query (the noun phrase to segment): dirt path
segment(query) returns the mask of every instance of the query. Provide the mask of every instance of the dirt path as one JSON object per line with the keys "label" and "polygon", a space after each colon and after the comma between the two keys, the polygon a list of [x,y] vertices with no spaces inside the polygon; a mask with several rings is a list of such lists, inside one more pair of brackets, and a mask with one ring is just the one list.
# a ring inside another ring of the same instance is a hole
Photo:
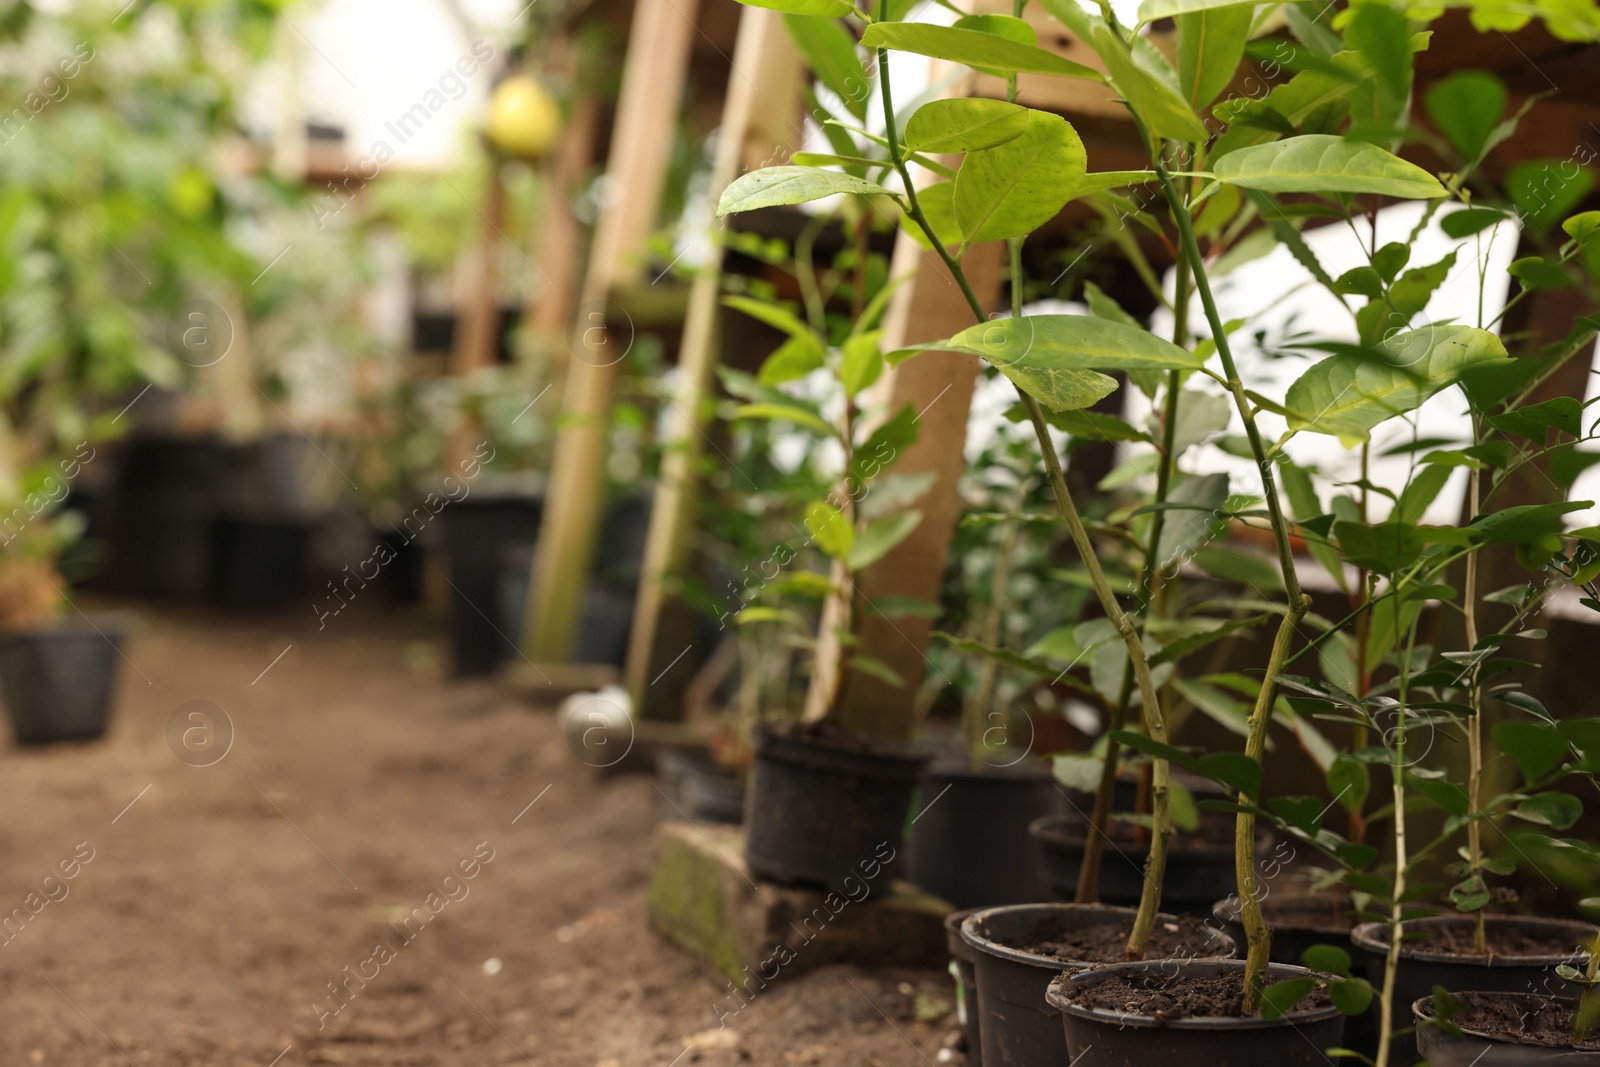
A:
{"label": "dirt path", "polygon": [[[641,777],[599,783],[561,747],[551,716],[522,709],[491,685],[441,682],[433,653],[396,619],[342,618],[322,632],[298,620],[248,623],[144,606],[134,609],[112,729],[104,743],[0,754],[0,914],[38,912],[0,934],[0,1063],[236,1065],[558,1065],[620,1067],[698,1063],[920,1065],[938,1062],[954,1018],[917,1022],[915,999],[950,1001],[951,981],[939,972],[873,972],[835,967],[775,983],[713,1038],[721,982],[647,931],[642,904],[657,813],[654,788]],[[168,721],[181,704],[214,701],[234,724],[232,749],[212,766],[189,766],[168,746]]]}

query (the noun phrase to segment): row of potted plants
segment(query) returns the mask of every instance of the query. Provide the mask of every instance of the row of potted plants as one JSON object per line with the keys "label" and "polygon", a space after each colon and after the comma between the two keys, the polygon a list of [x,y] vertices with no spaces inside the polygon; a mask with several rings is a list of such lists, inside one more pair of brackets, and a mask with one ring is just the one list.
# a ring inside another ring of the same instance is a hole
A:
{"label": "row of potted plants", "polygon": [[[1507,914],[1527,826],[1547,844],[1578,824],[1600,763],[1600,719],[1547,710],[1521,682],[1534,621],[1555,596],[1600,611],[1600,531],[1565,521],[1592,503],[1567,499],[1597,425],[1591,404],[1540,390],[1572,358],[1587,357],[1600,322],[1584,317],[1553,345],[1512,355],[1495,332],[1508,308],[1552,286],[1600,292],[1600,214],[1570,214],[1548,195],[1496,190],[1479,175],[1484,157],[1516,128],[1496,80],[1474,72],[1447,77],[1426,94],[1427,128],[1413,116],[1413,52],[1427,48],[1430,13],[1365,2],[1324,18],[1300,5],[1144,0],[1136,27],[1065,0],[1039,0],[1044,14],[1098,55],[1104,74],[1044,49],[1021,1],[1011,15],[962,13],[952,26],[904,22],[905,3],[864,10],[841,0],[762,0],[782,12],[837,110],[817,113],[833,149],[745,175],[721,195],[720,215],[835,198],[834,218],[857,243],[824,267],[797,250],[798,306],[769,293],[728,300],[788,337],[756,375],[728,379],[733,420],[805,427],[838,456],[836,481],[799,513],[805,540],[828,557],[826,576],[797,569],[766,580],[737,616],[743,633],[778,626],[812,658],[802,716],[755,724],[746,813],[750,869],[773,880],[835,887],[883,841],[899,841],[909,816],[961,841],[945,891],[974,910],[951,917],[951,949],[976,994],[971,1055],[994,1063],[1315,1062],[1344,1054],[1382,1065],[1524,1044],[1583,1063],[1600,1054],[1594,1035],[1596,928],[1586,921]],[[853,579],[915,530],[924,481],[895,473],[894,460],[917,431],[915,412],[874,410],[872,386],[887,369],[928,350],[968,352],[1016,388],[1015,423],[1032,431],[1038,453],[1012,483],[1013,499],[978,522],[997,531],[986,607],[948,645],[982,663],[965,698],[964,769],[927,776],[929,752],[855,733],[839,720],[851,676],[893,674],[854,638],[864,604]],[[1076,199],[1173,254],[1170,288],[1145,271],[1171,332],[1158,335],[1093,286],[1081,293],[1088,314],[1027,314],[1022,242]],[[864,235],[888,217],[948,267],[973,315],[973,326],[939,342],[884,352],[880,318],[895,285]],[[1338,305],[1350,325],[1326,338],[1225,319],[1214,283],[1241,264],[1281,246]],[[1124,103],[1149,156],[1147,169],[1096,173],[1070,122],[1016,103],[1019,73],[1090,80]],[[1053,760],[1061,791],[993,720],[995,684],[1047,678],[1102,718],[1093,748]],[[1064,534],[1074,558],[1047,571],[1070,615],[1019,652],[1007,620],[1008,578],[1022,530]],[[906,51],[1005,76],[1008,99],[932,99],[897,113],[886,71]],[[1536,254],[1516,259],[1506,308],[1466,323],[1425,317],[1435,294],[1504,283],[1487,251],[1517,228]],[[969,247],[990,240],[1009,246],[1011,314],[993,318],[961,269]],[[1063,474],[1061,445],[1093,440],[1118,442],[1123,464],[1090,495]],[[1237,355],[1253,344],[1303,365],[1283,392],[1242,375]],[[1360,475],[1342,479],[1293,458],[1309,437],[1333,438],[1360,458]],[[1349,229],[1360,263],[1335,274],[1302,231],[1312,220]],[[1269,795],[1270,770],[1288,758],[1312,760],[1324,780],[1301,795]],[[1260,96],[1227,95],[1251,57],[1272,54],[1287,79]],[[1233,731],[1235,746],[1176,746],[1177,730],[1196,710]],[[1435,395],[1461,413],[1444,440],[1423,436],[1415,414]],[[1549,469],[1553,491],[1540,503],[1506,503],[1524,469]],[[1093,408],[1120,387],[1148,403],[1146,426]],[[1384,206],[1415,201],[1408,239],[1380,243]],[[1037,903],[1026,815],[1058,896],[1073,902]],[[1461,522],[1429,523],[1448,484],[1467,482]],[[1431,264],[1409,261],[1435,225],[1457,245]],[[771,597],[822,597],[818,631]],[[1386,485],[1372,472],[1384,454],[1406,456],[1403,482]],[[1395,154],[1409,143],[1447,161],[1437,175]],[[1592,839],[1558,837],[1571,863],[1597,859]],[[1248,460],[1249,480],[1215,472],[1218,451]],[[1514,555],[1523,577],[1503,590],[1486,587]],[[1332,594],[1314,602],[1301,571],[1313,564]],[[1053,496],[1053,517],[1033,509],[1030,480]]]}

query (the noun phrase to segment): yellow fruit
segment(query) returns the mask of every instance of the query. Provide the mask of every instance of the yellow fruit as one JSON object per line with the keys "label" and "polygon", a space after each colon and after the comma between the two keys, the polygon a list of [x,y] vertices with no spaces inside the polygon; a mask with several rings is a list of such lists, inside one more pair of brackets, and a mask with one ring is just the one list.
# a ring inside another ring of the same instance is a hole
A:
{"label": "yellow fruit", "polygon": [[486,134],[496,149],[508,156],[527,159],[539,157],[553,144],[560,130],[561,116],[559,105],[537,80],[524,74],[503,80],[495,89],[490,100]]}

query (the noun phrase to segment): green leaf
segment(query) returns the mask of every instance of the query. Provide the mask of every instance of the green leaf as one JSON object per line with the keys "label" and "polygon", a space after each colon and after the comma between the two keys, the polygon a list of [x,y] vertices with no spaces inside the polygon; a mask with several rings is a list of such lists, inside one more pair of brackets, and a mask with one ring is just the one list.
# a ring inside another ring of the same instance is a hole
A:
{"label": "green leaf", "polygon": [[833,435],[834,429],[817,414],[807,409],[794,405],[765,402],[742,405],[735,410],[734,417],[738,419],[772,419],[783,420],[815,430],[826,435]]}
{"label": "green leaf", "polygon": [[1485,71],[1466,70],[1455,72],[1431,85],[1423,98],[1428,117],[1467,162],[1477,162],[1507,105],[1507,92],[1499,78]]}
{"label": "green leaf", "polygon": [[1348,952],[1334,945],[1312,945],[1302,952],[1300,959],[1300,965],[1312,970],[1348,979],[1352,973],[1352,961]]}
{"label": "green leaf", "polygon": [[1003,665],[1048,678],[1054,678],[1061,673],[1058,667],[1003,649],[941,631],[933,631],[932,636],[945,641],[958,652],[979,655],[993,660]]}
{"label": "green leaf", "polygon": [[1374,998],[1375,992],[1372,986],[1365,978],[1351,978],[1329,984],[1327,991],[1331,1002],[1346,1016],[1359,1016],[1366,1012]]}
{"label": "green leaf", "polygon": [[1338,193],[1375,194],[1408,199],[1426,199],[1447,196],[1447,191],[1431,174],[1373,144],[1327,135],[1303,135],[1269,143],[1242,148],[1217,160],[1212,169],[1219,180],[1245,188],[1270,193]]}
{"label": "green leaf", "polygon": [[1257,554],[1222,548],[1206,548],[1194,553],[1192,563],[1213,577],[1242,584],[1263,595],[1283,590],[1282,576],[1275,562]]}
{"label": "green leaf", "polygon": [[799,613],[788,609],[762,606],[752,606],[741,610],[735,617],[735,623],[742,626],[770,622],[776,622],[797,625],[803,624],[805,620]]}
{"label": "green leaf", "polygon": [[884,367],[884,362],[879,346],[882,330],[875,330],[847,338],[841,347],[842,357],[840,372],[841,381],[848,395],[854,396],[875,383],[880,376]]}
{"label": "green leaf", "polygon": [[1587,243],[1590,238],[1600,231],[1600,211],[1587,211],[1564,220],[1561,227],[1565,233],[1580,245]]}
{"label": "green leaf", "polygon": [[[1532,160],[1516,164],[1508,169],[1504,182],[1507,193],[1526,224],[1537,230],[1549,229],[1565,219],[1585,199],[1595,182],[1594,173],[1567,160]],[[1574,171],[1570,175],[1564,172],[1570,167]]]}
{"label": "green leaf", "polygon": [[1342,349],[1311,367],[1287,389],[1286,398],[1290,428],[1338,436],[1349,446],[1366,440],[1372,428],[1387,419],[1412,411],[1440,390],[1456,383],[1469,368],[1509,359],[1499,338],[1486,331],[1464,326],[1427,326],[1391,337],[1372,349]]}
{"label": "green leaf", "polygon": [[[946,181],[929,185],[917,191],[919,205],[926,220],[941,243],[948,248],[960,244],[962,240],[961,226],[956,217],[954,206],[955,181]],[[902,227],[918,244],[931,251],[932,247],[923,229],[907,214],[902,217]]]}
{"label": "green leaf", "polygon": [[1498,724],[1494,730],[1495,743],[1502,752],[1513,759],[1525,779],[1531,782],[1539,779],[1561,764],[1569,752],[1569,742],[1558,729],[1541,723],[1506,721]]}
{"label": "green leaf", "polygon": [[1508,273],[1519,280],[1524,289],[1544,290],[1563,288],[1572,284],[1572,279],[1559,263],[1545,259],[1539,256],[1528,256],[1513,261],[1508,267]]}
{"label": "green leaf", "polygon": [[1575,438],[1582,436],[1581,424],[1583,405],[1576,396],[1560,396],[1547,401],[1519,408],[1488,419],[1491,424],[1504,432],[1517,434],[1543,444],[1550,428]]}
{"label": "green leaf", "polygon": [[1583,814],[1583,802],[1568,794],[1557,792],[1546,792],[1524,798],[1510,813],[1515,817],[1556,830],[1565,830],[1572,826]]}
{"label": "green leaf", "polygon": [[1144,123],[1152,135],[1192,142],[1203,142],[1209,139],[1209,132],[1176,87],[1155,76],[1140,65],[1111,30],[1102,24],[1095,27],[1091,43],[1106,65],[1113,85],[1125,98],[1130,108]]}
{"label": "green leaf", "polygon": [[806,529],[820,549],[829,556],[836,559],[843,559],[849,556],[855,540],[855,530],[838,508],[824,501],[815,501],[806,507],[805,518]]}
{"label": "green leaf", "polygon": [[865,119],[871,94],[871,87],[853,36],[836,18],[791,14],[784,15],[786,27],[802,55],[819,81],[833,91],[857,119]]}
{"label": "green leaf", "polygon": [[837,18],[852,14],[852,6],[843,0],[738,0],[748,6],[760,7],[790,14],[828,18]]}
{"label": "green leaf", "polygon": [[1164,18],[1172,18],[1195,13],[1242,6],[1248,12],[1253,5],[1253,0],[1143,0],[1138,10],[1138,20],[1142,25]]}
{"label": "green leaf", "polygon": [[764,386],[774,386],[804,377],[824,365],[824,353],[820,344],[809,334],[789,338],[764,360],[758,374],[758,381]]}
{"label": "green leaf", "polygon": [[[1177,14],[1177,51],[1179,84],[1186,101],[1197,112],[1209,105],[1230,83],[1241,59],[1253,17],[1253,4],[1242,3]],[[1146,0],[1146,4],[1168,2],[1172,0]]]}
{"label": "green leaf", "polygon": [[995,147],[969,152],[958,172],[954,192],[954,209],[966,241],[970,243],[1025,236],[1054,217],[1070,198],[1070,183],[1085,173],[1088,159],[1083,145],[1074,128],[1061,117],[1038,111],[1027,111],[1025,130],[1019,135]]}
{"label": "green leaf", "polygon": [[1441,778],[1432,778],[1413,773],[1406,775],[1406,783],[1412,791],[1452,815],[1465,816],[1471,809],[1471,799],[1463,787],[1454,782]]}
{"label": "green leaf", "polygon": [[1364,125],[1375,131],[1392,126],[1406,108],[1412,80],[1411,44],[1406,16],[1388,4],[1359,4],[1353,7],[1344,31],[1347,48],[1365,59],[1375,75],[1374,94],[1363,110],[1359,96],[1353,104],[1352,114],[1358,126]]}
{"label": "green leaf", "polygon": [[855,539],[848,553],[847,566],[851,572],[861,571],[875,563],[910,535],[920,523],[922,516],[920,511],[912,510],[891,515],[869,522]]}
{"label": "green leaf", "polygon": [[1511,506],[1478,518],[1466,528],[1480,544],[1509,544],[1534,542],[1548,535],[1561,533],[1563,527],[1562,516],[1575,511],[1581,511],[1593,506],[1593,501],[1570,501],[1547,504]]}
{"label": "green leaf", "polygon": [[1309,977],[1298,977],[1275,982],[1265,987],[1261,994],[1261,1016],[1268,1021],[1276,1020],[1292,1012],[1295,1006],[1316,989],[1319,984],[1317,979]]}
{"label": "green leaf", "polygon": [[1227,522],[1220,513],[1228,499],[1229,477],[1225,472],[1187,477],[1169,492],[1168,503],[1189,506],[1172,509],[1167,515],[1156,551],[1158,565],[1166,568],[1173,560],[1185,558],[1196,549],[1214,539]]}
{"label": "green leaf", "polygon": [[1466,208],[1440,218],[1439,226],[1448,236],[1458,239],[1464,238],[1507,220],[1508,216],[1502,211],[1486,208]]}
{"label": "green leaf", "polygon": [[719,201],[717,211],[718,216],[766,207],[798,204],[838,194],[877,195],[890,195],[890,191],[880,185],[844,173],[799,166],[779,166],[753,171],[735,179],[724,191]]}
{"label": "green leaf", "polygon": [[1452,473],[1450,465],[1427,465],[1410,480],[1402,491],[1393,517],[1403,523],[1415,524],[1420,522],[1427,508],[1437,497]]}
{"label": "green leaf", "polygon": [[1347,812],[1358,812],[1363,808],[1370,789],[1370,778],[1366,765],[1341,753],[1329,767],[1326,776],[1327,783],[1330,793]]}
{"label": "green leaf", "polygon": [[934,100],[917,109],[906,124],[904,134],[906,146],[912,150],[933,153],[966,152],[994,147],[1021,136],[1029,125],[1030,110],[1004,101],[972,98]]}
{"label": "green leaf", "polygon": [[871,49],[885,48],[948,60],[981,69],[1049,75],[1104,81],[1104,76],[1091,68],[1065,59],[1043,49],[1022,44],[982,31],[918,23],[879,23],[867,27],[861,39],[863,45]]}
{"label": "green leaf", "polygon": [[846,665],[851,669],[868,675],[896,688],[904,688],[907,684],[904,678],[886,663],[873,657],[859,655],[850,658]]}
{"label": "green leaf", "polygon": [[1393,575],[1414,561],[1423,551],[1425,544],[1423,536],[1416,526],[1402,522],[1388,522],[1377,525],[1369,525],[1357,522],[1339,521],[1333,525],[1333,533],[1347,559],[1358,567],[1384,575]]}
{"label": "green leaf", "polygon": [[1241,753],[1216,753],[1197,755],[1171,745],[1163,744],[1136,732],[1121,730],[1111,732],[1108,736],[1128,748],[1141,752],[1212,779],[1243,795],[1253,803],[1259,800],[1262,777],[1262,768],[1259,762]]}

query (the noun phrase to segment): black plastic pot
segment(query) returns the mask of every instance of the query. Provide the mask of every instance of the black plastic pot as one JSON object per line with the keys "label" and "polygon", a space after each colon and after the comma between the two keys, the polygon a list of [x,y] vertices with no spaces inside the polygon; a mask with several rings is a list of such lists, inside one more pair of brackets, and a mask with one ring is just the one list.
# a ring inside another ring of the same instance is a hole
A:
{"label": "black plastic pot", "polygon": [[[1559,935],[1569,940],[1573,951],[1559,955],[1512,955],[1480,957],[1430,951],[1420,945],[1408,945],[1403,934],[1395,983],[1394,1002],[1398,1009],[1430,995],[1436,985],[1451,991],[1472,991],[1549,994],[1563,991],[1568,985],[1554,973],[1557,966],[1569,962],[1581,967],[1587,957],[1580,947],[1593,939],[1596,926],[1579,921],[1525,916],[1488,916],[1485,921],[1493,928],[1544,935]],[[1382,983],[1388,948],[1388,923],[1365,923],[1351,932],[1352,943],[1367,959],[1368,977],[1377,987]],[[1474,919],[1465,915],[1445,915],[1407,921],[1402,925],[1405,932],[1417,932],[1432,928],[1453,928],[1469,932]],[[1408,1048],[1398,1047],[1391,1061],[1396,1064],[1421,1063],[1422,1055],[1410,1056]]]}
{"label": "black plastic pot", "polygon": [[950,913],[944,921],[948,947],[957,981],[958,1019],[962,1029],[967,1064],[971,1067],[979,1067],[982,1063],[981,1030],[975,970],[976,952],[962,937],[961,926],[965,918],[982,909],[966,909]]}
{"label": "black plastic pot", "polygon": [[875,891],[886,890],[898,866],[910,801],[926,770],[930,756],[881,743],[848,746],[823,740],[779,735],[763,728],[754,732],[754,757],[746,794],[746,860],[753,873],[780,884],[809,885],[855,894],[865,882]]}
{"label": "black plastic pot", "polygon": [[686,816],[693,821],[735,825],[743,821],[744,787],[734,772],[717,764],[705,748],[693,749],[675,749],[664,753],[657,759],[657,768],[664,781],[662,789],[672,799],[670,804],[663,802],[663,818],[680,819]]}
{"label": "black plastic pot", "polygon": [[98,738],[104,734],[116,672],[120,630],[107,622],[99,630],[86,626],[10,633],[0,637],[0,688],[18,742],[26,745]]}
{"label": "black plastic pot", "polygon": [[230,515],[212,519],[209,531],[209,596],[212,603],[223,608],[246,611],[280,608],[304,596],[309,525],[305,521],[286,517]]}
{"label": "black plastic pot", "polygon": [[237,451],[214,438],[189,439],[145,439],[128,441],[120,451],[110,507],[110,556],[107,583],[119,591],[146,595],[199,597],[205,592],[208,575],[209,520],[233,498],[239,474]]}
{"label": "black plastic pot", "polygon": [[[1564,1049],[1508,1041],[1500,1035],[1492,1036],[1475,1030],[1458,1019],[1453,1023],[1462,1033],[1458,1037],[1424,1024],[1435,1018],[1431,996],[1414,1001],[1412,1011],[1417,1023],[1416,1042],[1418,1053],[1434,1067],[1600,1067],[1600,1051]],[[1529,993],[1502,993],[1501,997],[1511,1001],[1525,1003],[1528,1013],[1547,1007],[1552,1003],[1548,995]],[[1576,1002],[1569,1000],[1562,1001],[1570,1007]]]}
{"label": "black plastic pot", "polygon": [[[1088,963],[1076,964],[1010,947],[1002,942],[1028,938],[1042,920],[1052,919],[1065,928],[1081,928],[1111,922],[1130,922],[1136,909],[1099,905],[1047,903],[1014,905],[978,910],[962,922],[962,938],[974,951],[982,1055],[985,1063],[1042,1067],[1067,1067],[1071,1061],[1056,1010],[1047,1003],[1046,993],[1052,979],[1063,972],[1088,968]],[[1231,956],[1235,946],[1226,935],[1207,926],[1219,957]],[[1166,921],[1178,922],[1176,916],[1162,915]]]}
{"label": "black plastic pot", "polygon": [[959,908],[1033,902],[1046,898],[1028,829],[1031,822],[1041,816],[1060,812],[1065,802],[1047,769],[1034,765],[975,769],[964,766],[936,765],[928,776],[908,846],[908,878],[921,888]]}
{"label": "black plastic pot", "polygon": [[[1236,889],[1235,859],[1232,844],[1185,845],[1175,836],[1169,849],[1161,903],[1164,910],[1187,915],[1209,915],[1214,902]],[[1057,900],[1074,899],[1086,843],[1084,824],[1069,817],[1049,816],[1035,820],[1028,830],[1037,843],[1041,873]],[[1134,906],[1140,901],[1149,846],[1107,841],[1102,857],[1099,884],[1100,899],[1107,904]],[[1258,859],[1271,850],[1273,840],[1270,834],[1260,833],[1256,851]]]}
{"label": "black plastic pot", "polygon": [[[1167,1020],[1075,1005],[1063,995],[1068,988],[1083,989],[1115,977],[1148,975],[1153,978],[1215,977],[1245,968],[1242,960],[1170,960],[1121,963],[1063,976],[1049,988],[1048,999],[1063,1019],[1066,1045],[1076,1067],[1117,1067],[1151,1064],[1172,1067],[1324,1067],[1329,1061],[1323,1050],[1342,1046],[1345,1017],[1332,1005],[1295,1011],[1271,1023],[1259,1017],[1220,1017]],[[1311,975],[1305,968],[1271,964],[1268,977],[1287,978]]]}
{"label": "black plastic pot", "polygon": [[[1328,894],[1272,893],[1262,901],[1263,916],[1271,931],[1270,962],[1298,965],[1305,950],[1315,945],[1331,945],[1341,948],[1355,959],[1359,956],[1350,939],[1351,926],[1337,922],[1335,907],[1343,914],[1350,902],[1342,897],[1337,904]],[[1241,921],[1236,892],[1213,904],[1212,915],[1237,944],[1244,945],[1247,940]]]}
{"label": "black plastic pot", "polygon": [[[518,654],[518,631],[505,629],[498,610],[500,599],[500,549],[509,543],[533,541],[537,536],[543,505],[542,495],[504,491],[496,493],[483,489],[442,509],[445,540],[452,587],[449,602],[450,639],[454,672],[459,676],[485,675]],[[405,535],[415,540],[427,527],[428,510],[422,507],[404,522]]]}

